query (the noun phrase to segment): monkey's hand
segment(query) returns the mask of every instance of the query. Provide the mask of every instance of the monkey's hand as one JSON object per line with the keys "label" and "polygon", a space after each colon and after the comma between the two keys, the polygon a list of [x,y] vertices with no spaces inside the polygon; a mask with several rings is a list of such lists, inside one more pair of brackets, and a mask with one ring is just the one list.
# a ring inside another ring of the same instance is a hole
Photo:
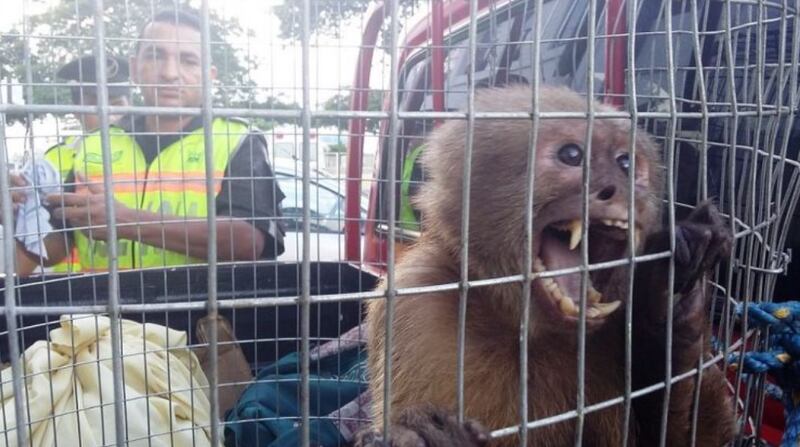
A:
{"label": "monkey's hand", "polygon": [[[674,272],[674,287],[670,291],[668,282],[669,259],[644,263],[636,267],[635,287],[633,301],[633,386],[638,389],[663,381],[665,377],[665,361],[668,311],[672,294],[672,333],[671,368],[673,376],[694,368],[708,346],[708,339],[703,336],[708,330],[709,293],[705,293],[704,277],[717,263],[730,257],[733,239],[715,207],[709,203],[702,203],[687,218],[675,227]],[[701,388],[700,407],[715,416],[707,423],[698,425],[697,437],[698,445],[720,446],[730,439],[733,418],[727,399],[724,374],[713,366],[704,373]],[[672,385],[668,415],[667,446],[691,445],[691,418],[695,389],[694,380],[684,380]],[[634,405],[636,416],[639,421],[639,445],[657,445],[659,441],[663,406],[663,391],[659,390],[642,397]],[[663,231],[648,239],[646,247],[647,254],[669,250],[670,232]]]}
{"label": "monkey's hand", "polygon": [[[708,202],[704,202],[696,207],[687,219],[677,224],[675,230],[674,271],[673,325],[676,335],[694,340],[698,337],[704,328],[707,299],[701,289],[704,277],[717,263],[730,257],[733,238],[714,205]],[[668,260],[644,263],[637,267],[636,286],[633,305],[640,327],[655,331],[660,335],[666,326],[668,301],[668,277],[669,265]],[[655,234],[646,242],[646,254],[669,250],[670,244],[670,234],[666,230]]]}
{"label": "monkey's hand", "polygon": [[719,262],[730,258],[733,238],[715,206],[709,202],[704,202],[697,207],[684,222],[680,223],[676,228],[675,261],[675,292],[683,294],[690,293],[704,275],[715,267]]}
{"label": "monkey's hand", "polygon": [[458,423],[456,416],[449,413],[432,405],[422,405],[406,409],[402,412],[390,428],[390,441],[384,440],[382,430],[368,429],[357,434],[355,443],[355,447],[475,447],[487,445],[489,439],[488,432],[478,422],[467,420],[462,425]]}

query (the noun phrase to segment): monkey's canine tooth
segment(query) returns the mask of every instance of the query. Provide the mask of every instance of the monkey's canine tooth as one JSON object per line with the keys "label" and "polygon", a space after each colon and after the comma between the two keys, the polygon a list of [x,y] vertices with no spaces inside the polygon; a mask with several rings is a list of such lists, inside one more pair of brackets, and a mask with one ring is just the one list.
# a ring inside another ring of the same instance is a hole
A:
{"label": "monkey's canine tooth", "polygon": [[590,304],[595,304],[600,302],[602,298],[602,294],[598,291],[592,286],[590,285],[588,289],[587,296],[587,298]]}
{"label": "monkey's canine tooth", "polygon": [[545,266],[541,258],[537,256],[536,256],[533,261],[533,268],[535,272],[542,272],[546,270]]}
{"label": "monkey's canine tooth", "polygon": [[622,301],[615,301],[608,303],[599,303],[593,304],[591,308],[592,310],[596,309],[596,311],[590,312],[587,308],[587,315],[593,318],[604,317],[610,314],[620,307]]}
{"label": "monkey's canine tooth", "polygon": [[587,318],[595,318],[599,317],[601,314],[601,310],[595,307],[590,307],[586,309],[586,312]]}
{"label": "monkey's canine tooth", "polygon": [[559,302],[559,307],[563,314],[570,316],[578,316],[579,310],[575,305],[571,298],[562,295],[562,297]]}
{"label": "monkey's canine tooth", "polygon": [[582,230],[583,228],[581,219],[575,219],[569,223],[570,238],[569,249],[574,250],[579,244],[582,238]]}

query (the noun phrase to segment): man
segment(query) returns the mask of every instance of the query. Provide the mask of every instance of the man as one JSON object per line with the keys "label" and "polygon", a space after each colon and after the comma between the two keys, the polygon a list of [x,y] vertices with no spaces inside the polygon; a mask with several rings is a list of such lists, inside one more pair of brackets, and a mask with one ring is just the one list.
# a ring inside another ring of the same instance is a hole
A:
{"label": "man", "polygon": [[[138,117],[129,126],[109,128],[114,208],[118,241],[119,268],[146,268],[206,262],[209,256],[205,167],[204,135],[201,118],[163,113]],[[212,123],[213,167],[217,238],[216,257],[224,262],[274,258],[283,251],[283,232],[278,224],[279,204],[283,197],[268,163],[266,143],[262,135],[250,132],[246,124],[237,120],[218,118]],[[168,11],[156,15],[142,30],[130,63],[132,81],[139,85],[145,105],[156,107],[199,107],[202,103],[201,81],[202,77],[200,20],[194,15],[181,11]],[[48,253],[64,256],[70,243],[76,245],[82,271],[103,271],[109,266],[108,236],[103,181],[103,159],[100,133],[96,132],[84,138],[75,156],[73,175],[78,191],[48,196],[47,200],[53,207],[53,218],[74,229],[71,240],[52,236],[45,239]],[[18,261],[18,274],[24,274],[36,267],[32,255]],[[211,76],[216,77],[216,68],[211,66]]]}
{"label": "man", "polygon": [[[72,104],[96,106],[97,102],[95,71],[96,62],[94,55],[88,55],[73,60],[60,68],[55,76],[71,83],[70,88]],[[95,114],[77,114],[81,125],[82,134],[68,136],[45,152],[44,156],[59,172],[63,180],[70,174],[73,168],[73,160],[80,143],[80,137],[96,130],[99,126],[99,116]],[[129,102],[128,98],[130,91],[128,61],[107,53],[106,58],[106,72],[108,84],[109,104],[115,106],[127,106]],[[52,267],[52,271],[59,273],[76,272],[80,270],[77,248],[73,247],[68,257]],[[111,121],[116,121],[121,117],[113,116]]]}

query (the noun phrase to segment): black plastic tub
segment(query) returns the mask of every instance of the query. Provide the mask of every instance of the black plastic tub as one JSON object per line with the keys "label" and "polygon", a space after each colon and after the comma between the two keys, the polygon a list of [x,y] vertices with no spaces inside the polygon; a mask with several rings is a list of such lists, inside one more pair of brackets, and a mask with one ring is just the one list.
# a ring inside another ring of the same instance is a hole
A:
{"label": "black plastic tub", "polygon": [[[282,304],[262,307],[247,305],[233,309],[221,306],[220,313],[228,319],[247,358],[254,369],[300,349],[300,306],[290,298],[299,296],[301,291],[300,264],[242,265],[218,267],[217,279],[218,301],[222,304],[232,299],[287,297]],[[122,317],[140,322],[156,323],[189,333],[190,344],[198,344],[195,331],[197,321],[206,314],[208,270],[205,266],[151,271],[126,271],[119,274],[121,305],[139,305],[135,312],[123,311]],[[105,274],[67,277],[49,276],[26,279],[18,283],[16,291],[17,306],[75,306],[75,313],[88,313],[94,306],[107,304],[109,279]],[[346,263],[311,263],[311,295],[329,295],[370,291],[375,285],[375,277]],[[310,333],[312,346],[337,337],[362,321],[361,301],[312,303]],[[59,314],[38,314],[17,315],[19,343],[21,351],[38,340],[47,339],[48,332],[58,326]],[[9,362],[9,339],[5,314],[0,319],[0,361]],[[189,309],[153,309],[167,304],[179,307],[190,302],[199,307]]]}

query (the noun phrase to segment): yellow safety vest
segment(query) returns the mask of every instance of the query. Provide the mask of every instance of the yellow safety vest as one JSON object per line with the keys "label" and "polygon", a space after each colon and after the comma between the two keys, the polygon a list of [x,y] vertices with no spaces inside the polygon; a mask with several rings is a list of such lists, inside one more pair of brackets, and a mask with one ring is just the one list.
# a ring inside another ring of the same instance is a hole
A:
{"label": "yellow safety vest", "polygon": [[[204,138],[203,128],[197,129],[165,148],[148,165],[141,149],[133,137],[120,128],[112,126],[109,130],[111,153],[111,165],[114,198],[127,207],[171,216],[199,218],[207,217],[206,180]],[[129,240],[118,240],[117,251],[120,269],[170,266],[203,263],[208,260],[194,258],[182,253],[165,250],[161,248]],[[247,124],[236,120],[217,118],[212,122],[214,181],[215,195],[220,192],[223,177],[229,161],[249,131]],[[92,183],[103,184],[103,163],[101,139],[98,132],[86,137],[74,160],[76,175]],[[109,264],[107,242],[91,240],[82,231],[75,231],[75,242],[83,271],[102,271],[107,269]]]}
{"label": "yellow safety vest", "polygon": [[60,174],[63,181],[72,169],[73,167],[73,162],[79,140],[78,136],[70,136],[65,138],[62,142],[53,146],[46,150],[44,156]]}
{"label": "yellow safety vest", "polygon": [[[66,178],[73,168],[74,164],[74,157],[81,139],[77,136],[68,136],[60,143],[50,148],[45,152],[44,157],[59,172],[63,183]],[[80,271],[80,265],[77,251],[74,247],[66,258],[57,264],[51,267],[53,272],[60,273],[76,272]]]}

